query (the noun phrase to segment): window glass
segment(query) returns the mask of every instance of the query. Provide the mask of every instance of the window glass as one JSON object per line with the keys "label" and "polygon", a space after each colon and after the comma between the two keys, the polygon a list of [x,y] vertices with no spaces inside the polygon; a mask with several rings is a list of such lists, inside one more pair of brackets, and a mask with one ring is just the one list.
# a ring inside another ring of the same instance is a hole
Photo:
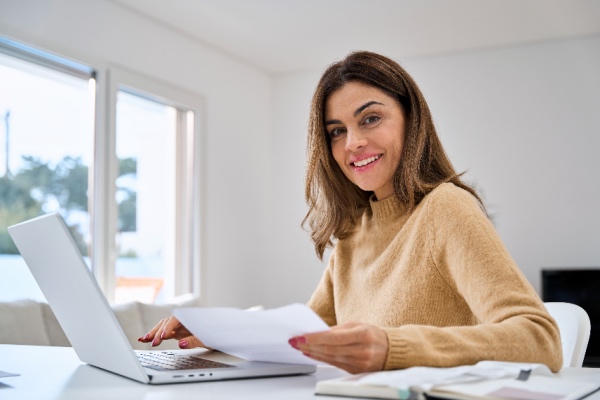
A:
{"label": "window glass", "polygon": [[9,301],[21,298],[44,299],[6,230],[8,226],[48,212],[58,212],[63,215],[83,255],[87,257],[90,240],[90,221],[88,209],[88,170],[93,158],[94,121],[93,117],[95,81],[61,72],[1,53],[0,55],[0,301]]}
{"label": "window glass", "polygon": [[115,269],[116,284],[115,289],[115,302],[119,303],[134,300],[150,303],[164,300],[165,284],[173,268],[175,239],[176,167],[175,163],[176,147],[177,109],[153,100],[121,90],[117,94],[116,135],[116,151],[118,162],[118,176],[116,180],[116,199],[118,210],[118,218],[116,238],[117,259]]}

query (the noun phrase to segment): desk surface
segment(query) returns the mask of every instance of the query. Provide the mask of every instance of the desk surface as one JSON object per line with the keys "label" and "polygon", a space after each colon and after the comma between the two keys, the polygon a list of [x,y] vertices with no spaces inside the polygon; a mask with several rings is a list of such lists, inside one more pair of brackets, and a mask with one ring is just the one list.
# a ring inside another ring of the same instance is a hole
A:
{"label": "desk surface", "polygon": [[[211,382],[158,385],[145,385],[96,368],[82,363],[71,348],[59,347],[0,345],[0,371],[20,373],[19,377],[0,378],[0,396],[1,400],[24,399],[107,399],[111,400],[124,399],[146,399],[150,400],[173,399],[179,400],[192,399],[259,399],[263,400],[276,399],[325,399],[330,397],[313,395],[317,380],[329,379],[346,375],[344,371],[331,367],[319,367],[315,374],[302,376],[254,379]],[[560,372],[561,376],[587,381],[596,382],[600,381],[600,369],[584,368],[567,368]],[[600,400],[600,391],[586,399]]]}

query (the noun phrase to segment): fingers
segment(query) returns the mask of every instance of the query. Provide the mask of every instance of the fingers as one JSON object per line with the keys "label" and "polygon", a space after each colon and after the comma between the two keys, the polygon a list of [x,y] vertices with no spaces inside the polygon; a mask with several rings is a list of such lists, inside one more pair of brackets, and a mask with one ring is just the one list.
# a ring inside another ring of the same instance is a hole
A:
{"label": "fingers", "polygon": [[365,372],[371,370],[375,371],[377,369],[369,369],[367,365],[362,363],[362,359],[357,359],[355,360],[347,358],[337,357],[324,356],[320,354],[305,354],[313,359],[317,361],[323,362],[336,367],[344,370],[352,374],[355,374]]}
{"label": "fingers", "polygon": [[151,342],[155,337],[158,331],[161,329],[165,319],[161,319],[147,334],[139,338],[138,337],[138,341],[145,343]]}
{"label": "fingers", "polygon": [[331,364],[352,373],[381,370],[384,366],[388,348],[387,337],[384,331],[372,325],[355,323],[354,322],[337,326],[328,331],[304,335],[290,339],[289,344],[313,359]]}
{"label": "fingers", "polygon": [[179,340],[179,347],[182,349],[188,349],[200,347],[206,348],[206,347],[199,339],[192,335],[193,336],[188,336],[183,338]]}
{"label": "fingers", "polygon": [[180,324],[177,320],[171,316],[167,319],[162,320],[162,323],[157,332],[157,333],[151,343],[152,347],[158,346],[162,343],[163,339],[168,339],[172,337],[173,331],[176,327],[175,325]]}
{"label": "fingers", "polygon": [[379,365],[376,361],[378,358],[374,347],[367,344],[357,344],[355,345],[340,347],[321,347],[312,346],[305,354],[311,358],[330,364],[343,369],[351,373],[356,373],[370,371],[374,371],[383,369],[383,362]]}
{"label": "fingers", "polygon": [[139,338],[138,341],[145,343],[151,342],[153,347],[160,345],[164,339],[180,339],[191,335],[189,331],[174,317],[170,316],[171,317],[163,319],[144,336]]}
{"label": "fingers", "polygon": [[179,339],[191,335],[191,333],[174,317],[172,316],[165,320],[161,329],[161,334],[160,336],[161,340],[172,339]]}
{"label": "fingers", "polygon": [[364,337],[368,335],[367,330],[363,328],[368,325],[350,322],[345,324],[332,327],[329,331],[307,334],[304,335],[306,341],[312,344],[322,346],[345,346],[362,343],[369,338]]}

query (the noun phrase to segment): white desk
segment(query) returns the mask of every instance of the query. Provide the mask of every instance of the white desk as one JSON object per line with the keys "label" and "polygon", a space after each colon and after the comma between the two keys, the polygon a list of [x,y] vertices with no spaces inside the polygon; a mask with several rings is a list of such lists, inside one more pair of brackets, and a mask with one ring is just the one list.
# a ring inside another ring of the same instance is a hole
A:
{"label": "white desk", "polygon": [[0,371],[20,373],[19,377],[0,378],[0,399],[7,400],[70,399],[74,400],[91,399],[114,400],[127,399],[138,400],[145,399],[149,400],[170,399],[180,400],[193,399],[259,399],[264,400],[315,399],[314,390],[317,380],[347,375],[344,371],[331,367],[319,368],[316,374],[296,376],[195,383],[183,383],[163,385],[146,385],[99,369],[82,363],[71,348],[59,347],[0,345]]}
{"label": "white desk", "polygon": [[[0,399],[4,400],[71,399],[75,400],[88,399],[106,399],[110,400],[129,399],[135,400],[144,399],[150,400],[173,399],[177,400],[194,399],[259,399],[263,400],[276,399],[326,399],[331,397],[313,395],[316,381],[346,375],[344,371],[331,367],[319,367],[316,374],[301,376],[180,384],[156,385],[145,385],[81,363],[71,348],[34,346],[0,345],[0,371],[20,373],[19,377],[0,378]],[[574,379],[596,382],[600,381],[600,369],[582,368],[570,368],[562,371],[560,375]],[[600,391],[586,398],[600,400]]]}

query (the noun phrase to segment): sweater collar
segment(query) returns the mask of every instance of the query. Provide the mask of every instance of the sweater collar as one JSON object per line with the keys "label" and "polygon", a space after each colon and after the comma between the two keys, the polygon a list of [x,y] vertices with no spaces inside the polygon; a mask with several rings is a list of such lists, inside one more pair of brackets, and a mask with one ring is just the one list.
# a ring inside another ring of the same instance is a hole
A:
{"label": "sweater collar", "polygon": [[369,200],[371,209],[373,213],[373,218],[379,221],[388,221],[403,215],[405,213],[406,207],[397,197],[393,195],[384,199],[380,201],[376,200],[375,196],[373,194]]}

